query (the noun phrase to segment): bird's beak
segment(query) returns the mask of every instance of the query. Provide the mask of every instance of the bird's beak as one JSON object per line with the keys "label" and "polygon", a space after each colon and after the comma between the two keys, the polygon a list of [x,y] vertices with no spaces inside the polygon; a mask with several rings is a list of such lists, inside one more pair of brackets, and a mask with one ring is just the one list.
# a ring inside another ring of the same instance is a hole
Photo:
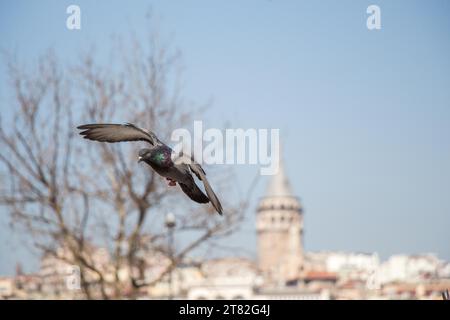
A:
{"label": "bird's beak", "polygon": [[142,161],[143,159],[143,157],[139,156],[138,159],[138,163]]}

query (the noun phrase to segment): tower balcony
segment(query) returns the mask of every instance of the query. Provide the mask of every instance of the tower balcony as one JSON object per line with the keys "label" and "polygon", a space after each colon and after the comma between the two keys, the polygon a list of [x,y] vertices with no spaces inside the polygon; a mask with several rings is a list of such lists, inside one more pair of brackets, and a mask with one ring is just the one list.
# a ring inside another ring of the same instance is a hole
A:
{"label": "tower balcony", "polygon": [[295,211],[301,214],[303,210],[298,198],[294,196],[276,196],[272,197],[264,197],[260,202],[257,211],[259,213],[263,211],[285,211],[283,210],[290,211]]}

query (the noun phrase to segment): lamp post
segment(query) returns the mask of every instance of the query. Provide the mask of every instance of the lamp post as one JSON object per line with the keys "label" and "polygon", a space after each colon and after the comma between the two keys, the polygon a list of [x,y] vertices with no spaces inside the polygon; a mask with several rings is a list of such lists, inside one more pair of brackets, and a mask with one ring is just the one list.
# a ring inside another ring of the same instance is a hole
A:
{"label": "lamp post", "polygon": [[173,213],[168,213],[166,216],[165,221],[165,225],[168,231],[168,250],[171,266],[170,265],[169,280],[168,278],[169,284],[169,290],[168,299],[171,300],[173,299],[172,282],[172,272],[174,267],[173,264],[174,260],[173,253],[173,232],[176,225],[176,222],[175,217]]}

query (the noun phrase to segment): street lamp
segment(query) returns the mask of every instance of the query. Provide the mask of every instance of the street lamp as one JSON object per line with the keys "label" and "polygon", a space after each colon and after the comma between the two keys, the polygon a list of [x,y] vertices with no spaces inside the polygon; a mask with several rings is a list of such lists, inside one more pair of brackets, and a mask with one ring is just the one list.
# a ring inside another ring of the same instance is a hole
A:
{"label": "street lamp", "polygon": [[169,292],[168,299],[171,300],[173,299],[172,282],[172,272],[174,267],[173,265],[174,261],[173,252],[173,232],[176,225],[176,222],[175,217],[173,213],[168,213],[165,218],[165,225],[168,231],[168,250],[171,266],[170,264],[169,279]]}

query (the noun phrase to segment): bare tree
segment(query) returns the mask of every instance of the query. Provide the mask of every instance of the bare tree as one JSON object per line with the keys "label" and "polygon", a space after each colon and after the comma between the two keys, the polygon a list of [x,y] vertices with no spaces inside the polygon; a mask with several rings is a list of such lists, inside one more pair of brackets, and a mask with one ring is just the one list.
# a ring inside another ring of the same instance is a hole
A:
{"label": "bare tree", "polygon": [[[235,231],[242,219],[246,200],[225,204],[226,211],[223,217],[218,217],[210,206],[193,205],[182,193],[169,190],[163,179],[147,168],[137,164],[136,153],[140,144],[109,144],[83,141],[76,133],[76,125],[87,122],[131,122],[153,130],[167,142],[173,129],[187,125],[200,110],[186,106],[180,91],[179,53],[162,44],[158,36],[152,33],[146,46],[133,40],[117,47],[130,49],[119,50],[108,64],[97,62],[94,54],[84,55],[76,65],[62,65],[51,51],[41,57],[35,68],[24,68],[13,59],[8,59],[11,90],[14,94],[13,113],[0,119],[0,171],[4,179],[0,193],[0,202],[10,212],[14,227],[24,231],[32,240],[34,247],[67,263],[79,266],[83,293],[85,298],[105,298],[136,297],[140,287],[155,284],[191,253],[212,241],[228,235]],[[142,275],[146,256],[157,252],[167,256],[166,235],[162,219],[169,209],[178,215],[177,234],[188,233],[161,274],[147,283]],[[93,250],[98,246],[107,248],[111,263],[105,267],[95,261]]]}

